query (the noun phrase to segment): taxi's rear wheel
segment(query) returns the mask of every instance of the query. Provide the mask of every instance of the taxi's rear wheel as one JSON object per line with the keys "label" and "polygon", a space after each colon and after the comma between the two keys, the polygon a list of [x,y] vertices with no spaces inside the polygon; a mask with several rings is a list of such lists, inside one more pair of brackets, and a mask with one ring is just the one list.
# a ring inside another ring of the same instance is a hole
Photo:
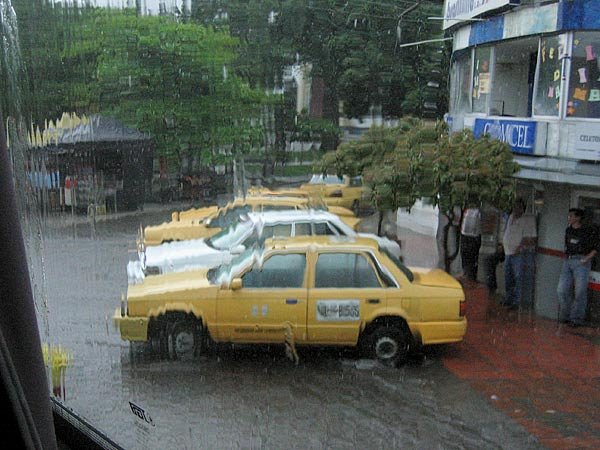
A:
{"label": "taxi's rear wheel", "polygon": [[370,347],[370,351],[373,357],[377,359],[384,364],[391,367],[395,367],[406,361],[408,354],[410,341],[403,330],[397,327],[387,326],[380,326],[373,331],[369,339]]}

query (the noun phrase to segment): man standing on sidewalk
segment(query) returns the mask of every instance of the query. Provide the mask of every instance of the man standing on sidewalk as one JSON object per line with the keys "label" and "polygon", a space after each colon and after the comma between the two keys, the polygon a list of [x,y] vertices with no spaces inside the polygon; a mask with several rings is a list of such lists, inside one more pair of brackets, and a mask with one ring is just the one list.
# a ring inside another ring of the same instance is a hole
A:
{"label": "man standing on sidewalk", "polygon": [[[559,321],[574,326],[580,326],[584,324],[587,305],[587,293],[588,279],[591,268],[592,260],[598,252],[598,237],[596,231],[592,227],[584,226],[582,222],[584,211],[578,208],[570,208],[568,215],[568,226],[565,232],[565,252],[566,256],[560,276],[557,290],[559,301]],[[575,295],[573,300],[573,287]]]}
{"label": "man standing on sidewalk", "polygon": [[516,201],[507,223],[503,239],[503,244],[505,255],[504,269],[505,275],[505,284],[506,296],[503,305],[511,309],[517,309],[521,303],[524,275],[524,256],[525,252],[535,248],[537,235],[534,217],[525,215],[525,201],[520,198]]}
{"label": "man standing on sidewalk", "polygon": [[461,235],[460,248],[463,271],[468,280],[473,281],[477,281],[479,253],[481,246],[481,213],[478,207],[472,207],[465,210],[461,228]]}

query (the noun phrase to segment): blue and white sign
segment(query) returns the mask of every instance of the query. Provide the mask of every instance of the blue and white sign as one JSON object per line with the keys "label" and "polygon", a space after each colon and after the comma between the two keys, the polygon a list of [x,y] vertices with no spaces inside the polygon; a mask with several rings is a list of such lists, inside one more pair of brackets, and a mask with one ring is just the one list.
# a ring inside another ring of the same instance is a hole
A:
{"label": "blue and white sign", "polygon": [[473,130],[474,135],[478,138],[486,134],[508,144],[512,149],[514,153],[525,154],[533,154],[535,146],[536,132],[537,123],[532,121],[524,121],[493,119],[484,119],[476,118]]}

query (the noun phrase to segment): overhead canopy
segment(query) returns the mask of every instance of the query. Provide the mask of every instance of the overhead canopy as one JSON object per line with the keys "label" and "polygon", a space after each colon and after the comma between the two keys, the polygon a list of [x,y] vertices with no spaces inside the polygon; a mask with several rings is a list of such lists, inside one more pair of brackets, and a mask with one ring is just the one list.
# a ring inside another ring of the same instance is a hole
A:
{"label": "overhead canopy", "polygon": [[521,170],[516,174],[516,178],[547,182],[560,183],[597,188],[600,186],[600,165],[596,164],[577,161],[545,157],[540,158],[521,156],[517,156],[513,159],[521,166]]}
{"label": "overhead canopy", "polygon": [[115,118],[98,115],[94,115],[90,117],[82,116],[81,118],[74,114],[72,115],[66,113],[55,123],[51,121],[47,123],[44,130],[31,130],[30,135],[30,142],[32,147],[48,147],[82,143],[143,141],[152,139],[151,135],[126,126]]}
{"label": "overhead canopy", "polygon": [[149,134],[127,127],[112,117],[94,115],[84,122],[82,122],[70,128],[48,128],[49,135],[56,131],[54,143],[58,145],[63,144],[71,144],[83,142],[111,142],[132,141],[147,140],[151,138]]}

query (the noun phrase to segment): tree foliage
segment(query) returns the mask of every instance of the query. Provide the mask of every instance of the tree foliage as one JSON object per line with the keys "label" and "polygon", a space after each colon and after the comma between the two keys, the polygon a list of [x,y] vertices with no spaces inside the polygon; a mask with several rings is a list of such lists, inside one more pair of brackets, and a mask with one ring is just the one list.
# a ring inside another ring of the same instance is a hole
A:
{"label": "tree foliage", "polygon": [[449,135],[443,121],[434,124],[412,119],[396,128],[373,128],[357,141],[341,144],[336,151],[326,154],[317,166],[322,172],[333,171],[339,174],[362,175],[370,188],[373,202],[380,212],[412,207],[417,199],[428,198],[448,220],[444,231],[444,260],[447,271],[456,254],[448,254],[449,227],[460,227],[462,220],[462,210],[471,205],[489,205],[506,210],[514,201],[516,186],[513,176],[519,168],[513,159],[510,147],[506,144],[487,136],[476,139],[469,130]]}
{"label": "tree foliage", "polygon": [[[176,160],[185,155],[192,155],[207,163],[228,154],[238,154],[261,150],[265,141],[264,109],[280,96],[267,96],[263,90],[252,88],[231,69],[238,54],[239,40],[228,33],[193,23],[184,23],[172,17],[139,16],[132,10],[124,9],[52,7],[47,5],[47,12],[55,16],[58,25],[36,32],[27,20],[35,20],[34,24],[41,22],[38,14],[24,14],[24,27],[34,34],[27,42],[26,64],[36,100],[35,120],[42,124],[44,120],[58,116],[64,111],[74,111],[80,114],[99,113],[114,116],[126,124],[153,135],[159,155]],[[36,59],[37,55],[48,53],[52,56],[43,75]]]}
{"label": "tree foliage", "polygon": [[[446,81],[442,74],[448,58],[445,47],[435,44],[401,49],[398,43],[429,39],[442,34],[438,23],[427,20],[428,16],[438,16],[441,12],[441,3],[426,1],[399,22],[399,18],[407,8],[405,3],[326,0],[271,0],[267,1],[253,0],[195,0],[193,8],[195,19],[218,27],[229,26],[231,34],[240,38],[243,49],[238,60],[240,72],[250,83],[268,87],[279,79],[284,66],[295,62],[306,63],[311,66],[311,78],[323,80],[323,117],[337,127],[340,113],[338,104],[342,102],[344,116],[359,117],[370,114],[374,108],[385,117],[400,117],[404,115],[424,116],[430,113],[439,118],[447,110],[445,93]],[[338,141],[334,138],[323,140],[334,150]],[[437,105],[434,110],[426,110],[425,104]]]}

